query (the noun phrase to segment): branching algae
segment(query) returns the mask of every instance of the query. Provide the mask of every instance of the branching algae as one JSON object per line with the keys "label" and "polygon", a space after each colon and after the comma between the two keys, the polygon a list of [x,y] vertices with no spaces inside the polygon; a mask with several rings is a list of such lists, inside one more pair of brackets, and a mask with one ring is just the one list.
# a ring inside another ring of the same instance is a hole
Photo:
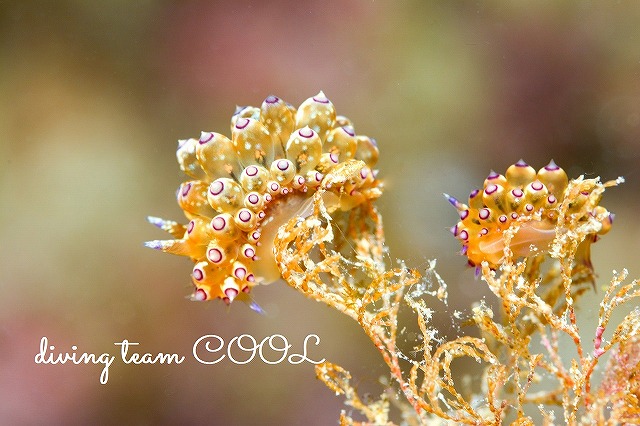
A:
{"label": "branching algae", "polygon": [[[195,263],[192,275],[194,300],[221,299],[228,303],[258,283],[269,283],[280,277],[307,297],[323,303],[354,319],[380,352],[392,379],[378,400],[361,398],[350,383],[351,373],[330,361],[316,366],[316,374],[332,391],[344,395],[348,408],[340,414],[340,424],[392,424],[394,409],[401,424],[516,424],[611,424],[640,423],[640,282],[627,280],[627,270],[613,274],[600,302],[597,325],[592,329],[580,329],[576,301],[596,284],[589,247],[611,228],[614,216],[599,204],[605,189],[623,182],[622,178],[604,183],[581,177],[572,180],[552,161],[537,172],[521,159],[502,175],[491,171],[482,188],[471,193],[467,204],[445,195],[458,212],[460,221],[451,229],[481,281],[498,297],[494,307],[481,300],[471,311],[471,321],[480,329],[481,337],[466,335],[444,341],[431,323],[434,304],[447,300],[447,288],[432,262],[424,275],[400,263],[398,268],[387,268],[382,221],[374,203],[383,190],[374,168],[379,151],[373,139],[356,135],[348,119],[336,115],[332,105],[322,93],[305,101],[297,110],[270,95],[260,108],[240,108],[232,119],[232,139],[204,131],[200,139],[181,140],[177,155],[182,169],[194,179],[180,186],[177,199],[190,222],[185,225],[150,217],[150,222],[171,233],[176,240],[150,241],[147,246],[190,257]],[[412,351],[401,351],[399,310],[412,311],[421,336]],[[458,379],[451,366],[457,358],[471,358],[481,365],[473,379],[479,387]],[[614,310],[629,302],[635,306],[618,324],[610,324]]]}

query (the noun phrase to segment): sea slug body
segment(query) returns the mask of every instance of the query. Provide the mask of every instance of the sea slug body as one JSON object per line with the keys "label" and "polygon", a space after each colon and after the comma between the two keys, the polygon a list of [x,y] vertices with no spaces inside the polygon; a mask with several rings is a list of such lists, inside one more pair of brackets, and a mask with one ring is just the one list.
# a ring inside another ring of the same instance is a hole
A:
{"label": "sea slug body", "polygon": [[[559,209],[564,199],[569,181],[566,172],[551,160],[549,164],[537,171],[522,160],[508,167],[504,175],[491,171],[485,180],[482,188],[471,191],[467,205],[444,193],[448,201],[457,209],[460,220],[451,230],[452,234],[462,243],[461,253],[467,257],[470,266],[479,267],[485,260],[492,269],[496,269],[502,261],[505,247],[504,232],[513,225],[519,226],[509,245],[514,257],[527,257],[533,253],[547,251],[556,234]],[[581,215],[577,220],[587,220],[591,217],[601,218],[599,231],[585,240],[578,252],[578,262],[590,267],[589,251],[590,245],[611,228],[613,217],[604,207],[597,205],[590,211],[584,211],[583,207],[590,194],[586,192],[579,194],[569,202],[567,213]]]}
{"label": "sea slug body", "polygon": [[[241,293],[248,293],[255,285],[272,283],[281,277],[274,260],[273,239],[279,227],[293,217],[309,215],[312,194],[320,188],[325,192],[323,196],[329,211],[349,210],[367,200],[381,196],[382,186],[374,169],[378,158],[378,149],[375,140],[355,133],[352,123],[346,117],[337,116],[333,104],[321,92],[302,103],[297,109],[276,96],[268,96],[260,107],[238,107],[231,119],[231,138],[215,132],[202,132],[200,137],[178,141],[177,157],[181,170],[191,178],[180,185],[176,194],[178,203],[189,221],[186,225],[153,217],[148,218],[149,222],[172,235],[176,239],[148,241],[145,246],[166,252],[190,257],[195,263],[191,276],[194,287],[191,299],[199,301],[217,299],[230,303]],[[336,183],[331,178],[332,169],[350,162],[359,169],[351,178]]]}

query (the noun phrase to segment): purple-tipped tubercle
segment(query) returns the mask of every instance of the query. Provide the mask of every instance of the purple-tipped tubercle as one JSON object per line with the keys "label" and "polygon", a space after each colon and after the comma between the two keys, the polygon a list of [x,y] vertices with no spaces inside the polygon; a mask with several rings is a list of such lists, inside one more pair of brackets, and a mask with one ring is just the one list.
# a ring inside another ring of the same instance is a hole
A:
{"label": "purple-tipped tubercle", "polygon": [[552,171],[559,170],[560,168],[554,161],[552,158],[549,163],[549,164],[544,167],[546,171]]}
{"label": "purple-tipped tubercle", "polygon": [[207,296],[205,291],[202,289],[197,289],[190,299],[193,301],[202,301],[206,300]]}
{"label": "purple-tipped tubercle", "polygon": [[235,110],[233,114],[233,116],[237,115],[243,111],[246,107],[247,106],[242,106],[236,105]]}
{"label": "purple-tipped tubercle", "polygon": [[498,186],[494,184],[489,184],[485,190],[486,195],[490,195],[494,193],[498,190]]}
{"label": "purple-tipped tubercle", "polygon": [[235,128],[239,130],[241,130],[247,127],[247,125],[252,121],[248,118],[240,118],[236,121],[236,125]]}
{"label": "purple-tipped tubercle", "polygon": [[328,98],[325,96],[323,92],[320,92],[319,94],[311,98],[316,102],[326,104],[327,104],[330,102]]}
{"label": "purple-tipped tubercle", "polygon": [[213,139],[214,135],[212,132],[210,132],[202,131],[201,134],[199,141],[200,144],[205,144]]}
{"label": "purple-tipped tubercle", "polygon": [[490,172],[486,179],[488,180],[492,180],[500,177],[500,174],[496,173],[494,170],[490,170]]}
{"label": "purple-tipped tubercle", "polygon": [[239,293],[235,288],[229,288],[224,291],[225,296],[223,300],[228,304],[232,302],[236,297]]}

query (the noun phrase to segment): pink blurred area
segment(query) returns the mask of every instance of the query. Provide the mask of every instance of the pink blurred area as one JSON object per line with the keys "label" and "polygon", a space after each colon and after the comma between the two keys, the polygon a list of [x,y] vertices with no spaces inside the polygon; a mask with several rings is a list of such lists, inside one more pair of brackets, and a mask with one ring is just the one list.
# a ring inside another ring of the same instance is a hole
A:
{"label": "pink blurred area", "polygon": [[[277,92],[279,96],[299,102],[301,89],[306,94],[329,88],[347,98],[354,86],[371,85],[375,63],[372,53],[376,40],[367,43],[365,37],[376,32],[369,30],[382,25],[387,7],[383,6],[373,7],[363,2],[343,1],[313,2],[296,2],[282,0],[270,2],[200,2],[173,5],[164,11],[169,23],[158,36],[160,49],[157,59],[163,76],[178,85],[183,94],[208,104],[217,99],[234,99],[242,104],[264,97],[265,88]],[[352,19],[362,21],[358,31]]]}
{"label": "pink blurred area", "polygon": [[[0,362],[0,424],[336,424],[343,401],[316,380],[312,365],[267,365],[263,363],[202,365],[191,357],[191,347],[200,336],[217,333],[227,339],[247,332],[259,339],[276,333],[285,335],[296,348],[310,332],[321,336],[316,354],[351,370],[362,393],[380,394],[385,371],[380,358],[356,324],[280,283],[255,289],[255,298],[268,314],[259,316],[244,304],[190,303],[189,261],[148,250],[141,243],[165,236],[145,221],[147,215],[183,220],[173,194],[183,178],[175,160],[176,141],[209,130],[229,134],[229,119],[236,105],[258,105],[271,93],[297,105],[322,89],[340,113],[352,119],[358,132],[376,138],[381,151],[379,168],[387,189],[380,200],[391,257],[405,259],[410,267],[425,268],[429,259],[438,258],[438,270],[450,286],[450,306],[433,305],[444,334],[451,333],[451,314],[488,295],[456,252],[460,247],[447,231],[457,218],[440,193],[445,192],[464,198],[491,170],[502,171],[521,157],[538,169],[552,158],[573,176],[627,177],[627,184],[607,191],[603,205],[618,214],[612,232],[593,247],[594,265],[605,280],[613,269],[629,268],[632,276],[640,276],[637,260],[640,236],[634,214],[640,206],[640,86],[640,7],[636,3],[594,4],[425,3],[420,1],[128,2],[93,3],[69,0],[55,3],[10,1],[0,4]],[[188,357],[182,365],[112,365],[108,385],[99,384],[100,366],[38,365],[33,361],[44,335],[58,348],[117,354],[115,343],[127,339],[140,343],[140,352],[176,352]]]}

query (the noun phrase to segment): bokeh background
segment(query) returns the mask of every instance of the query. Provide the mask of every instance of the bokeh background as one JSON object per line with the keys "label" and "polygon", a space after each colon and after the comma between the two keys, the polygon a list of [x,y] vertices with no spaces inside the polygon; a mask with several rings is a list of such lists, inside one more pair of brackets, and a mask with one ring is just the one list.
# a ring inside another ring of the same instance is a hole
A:
{"label": "bokeh background", "polygon": [[[173,193],[183,178],[175,160],[176,139],[198,136],[202,129],[229,133],[229,119],[236,105],[258,105],[271,93],[297,105],[322,89],[359,132],[377,138],[381,153],[379,168],[387,189],[380,201],[391,258],[404,259],[410,267],[425,268],[429,259],[437,258],[439,272],[449,285],[450,306],[433,303],[444,334],[453,332],[451,314],[488,295],[457,253],[459,246],[447,231],[458,217],[441,195],[442,191],[464,198],[493,169],[501,172],[521,157],[538,169],[552,158],[573,176],[626,177],[626,184],[607,191],[603,204],[617,214],[613,231],[593,247],[594,263],[604,283],[615,269],[628,268],[633,276],[640,276],[638,214],[640,206],[640,6],[639,2],[545,2],[301,1],[61,1],[0,1],[0,424],[288,424],[334,425],[343,402],[316,380],[311,364],[200,365],[190,357],[192,344],[203,334],[218,334],[227,339],[247,332],[259,339],[280,332],[297,348],[308,333],[318,334],[322,341],[311,353],[350,368],[359,389],[380,393],[379,377],[385,372],[378,354],[353,322],[280,283],[256,289],[255,296],[268,315],[258,315],[242,304],[192,303],[183,297],[190,292],[190,261],[143,248],[142,241],[164,237],[144,220],[146,215],[182,219]],[[33,362],[43,335],[58,349],[118,354],[113,343],[126,339],[140,343],[139,352],[178,352],[188,358],[179,366],[125,366],[115,361],[107,385],[99,385],[100,366],[37,365]],[[583,304],[587,315],[597,307]]]}

